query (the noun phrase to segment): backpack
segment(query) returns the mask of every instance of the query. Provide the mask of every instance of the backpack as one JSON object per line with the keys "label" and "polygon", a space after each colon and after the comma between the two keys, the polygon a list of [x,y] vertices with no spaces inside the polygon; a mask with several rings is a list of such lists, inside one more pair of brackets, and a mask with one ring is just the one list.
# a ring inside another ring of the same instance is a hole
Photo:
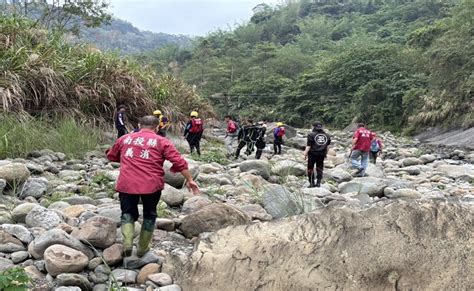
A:
{"label": "backpack", "polygon": [[228,133],[234,133],[236,132],[238,128],[235,122],[231,120],[228,127]]}
{"label": "backpack", "polygon": [[283,127],[276,127],[274,130],[274,136],[277,137],[283,137],[285,134],[285,128]]}
{"label": "backpack", "polygon": [[378,152],[380,150],[380,146],[379,145],[378,140],[374,139],[371,143],[370,150],[372,152]]}
{"label": "backpack", "polygon": [[190,133],[199,133],[203,132],[203,123],[201,119],[199,118],[193,118],[191,121],[191,128],[189,130]]}

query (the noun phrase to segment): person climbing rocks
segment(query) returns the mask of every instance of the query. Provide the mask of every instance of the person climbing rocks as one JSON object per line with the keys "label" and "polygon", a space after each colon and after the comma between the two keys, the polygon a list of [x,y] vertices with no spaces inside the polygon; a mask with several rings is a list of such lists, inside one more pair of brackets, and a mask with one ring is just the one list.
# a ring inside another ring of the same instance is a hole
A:
{"label": "person climbing rocks", "polygon": [[186,178],[186,186],[195,195],[199,195],[199,187],[194,181],[188,169],[188,164],[180,154],[171,141],[156,134],[159,123],[159,119],[154,116],[146,116],[141,118],[139,123],[140,131],[125,135],[118,139],[115,143],[106,153],[108,160],[115,162],[120,162],[120,171],[116,185],[116,190],[119,194],[121,213],[121,230],[123,237],[123,248],[124,256],[132,255],[135,222],[139,217],[138,202],[142,200],[143,210],[143,219],[137,249],[137,255],[141,258],[149,249],[149,245],[153,235],[157,214],[156,210],[164,185],[164,173],[163,164],[166,159],[172,163],[171,172],[180,172]]}
{"label": "person climbing rocks", "polygon": [[199,118],[199,115],[197,111],[192,111],[190,114],[190,119],[185,127],[184,135],[190,147],[190,151],[192,155],[195,149],[197,153],[196,154],[201,155],[200,145],[200,141],[202,137],[204,129],[204,125],[202,119]]}
{"label": "person climbing rocks", "polygon": [[273,145],[274,149],[274,155],[280,155],[281,153],[282,146],[283,142],[283,138],[285,134],[285,128],[283,123],[282,122],[278,122],[274,130],[274,141]]}
{"label": "person climbing rocks", "polygon": [[234,152],[233,148],[233,144],[237,138],[238,136],[238,126],[235,121],[234,121],[230,115],[226,115],[225,118],[224,117],[227,126],[226,128],[225,141],[225,145],[227,152],[227,157],[231,157]]}
{"label": "person climbing rocks", "polygon": [[238,135],[238,143],[239,141],[235,154],[235,159],[238,159],[240,155],[241,150],[245,147],[246,147],[246,154],[249,155],[253,152],[255,146],[257,134],[256,127],[253,123],[253,119],[247,119],[245,125],[240,128]]}
{"label": "person climbing rocks", "polygon": [[159,110],[155,110],[153,113],[153,115],[157,117],[159,120],[159,125],[157,133],[158,134],[161,136],[166,137],[166,132],[170,125],[169,121],[167,117],[162,115],[162,112]]}
{"label": "person climbing rocks", "polygon": [[263,151],[263,150],[266,146],[266,136],[267,122],[268,121],[265,120],[258,122],[256,130],[257,131],[256,144],[255,142],[256,150],[257,148],[255,157],[256,159],[260,159],[262,155]]}
{"label": "person climbing rocks", "polygon": [[[310,185],[310,188],[315,187],[321,187],[321,181],[323,177],[324,161],[327,155],[328,147],[331,143],[331,139],[329,135],[323,130],[323,126],[321,122],[315,122],[313,125],[313,129],[311,133],[307,137],[307,145],[304,152],[304,156],[307,161],[307,173]],[[314,169],[315,164],[316,166],[316,179],[317,179],[315,184]]]}
{"label": "person climbing rocks", "polygon": [[117,130],[117,138],[119,138],[124,135],[128,133],[125,123],[126,123],[126,106],[124,105],[120,105],[117,107],[117,111],[115,115],[115,126]]}
{"label": "person climbing rocks", "polygon": [[374,132],[374,137],[372,141],[371,140],[370,151],[370,157],[373,163],[376,164],[377,157],[382,153],[383,145],[383,144],[380,138],[379,139],[375,133]]}
{"label": "person climbing rocks", "polygon": [[356,170],[351,174],[354,176],[363,177],[368,166],[369,154],[371,143],[374,136],[372,132],[365,128],[365,123],[358,123],[357,127],[358,127],[353,136],[352,143],[352,150],[350,156],[352,166]]}

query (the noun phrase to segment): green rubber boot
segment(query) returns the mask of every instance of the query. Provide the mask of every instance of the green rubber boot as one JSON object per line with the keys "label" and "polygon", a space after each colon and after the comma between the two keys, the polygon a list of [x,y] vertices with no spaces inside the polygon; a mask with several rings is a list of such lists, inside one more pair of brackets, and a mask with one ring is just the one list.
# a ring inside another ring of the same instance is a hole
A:
{"label": "green rubber boot", "polygon": [[153,236],[153,232],[155,228],[155,219],[144,219],[141,229],[138,245],[137,250],[137,255],[138,257],[142,257],[144,255],[148,252],[150,248],[149,247],[151,240]]}
{"label": "green rubber boot", "polygon": [[132,216],[128,214],[123,214],[121,218],[121,229],[123,240],[123,253],[124,257],[128,257],[132,255],[133,242],[135,226],[134,221]]}

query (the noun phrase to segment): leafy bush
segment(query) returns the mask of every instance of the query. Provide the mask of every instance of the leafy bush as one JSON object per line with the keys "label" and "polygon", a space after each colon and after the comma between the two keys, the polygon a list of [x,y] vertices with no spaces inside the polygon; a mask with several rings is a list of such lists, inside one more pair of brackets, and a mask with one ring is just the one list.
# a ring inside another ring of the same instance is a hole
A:
{"label": "leafy bush", "polygon": [[28,284],[30,280],[23,268],[18,267],[14,268],[8,269],[0,273],[0,290],[7,291],[24,291],[28,289]]}

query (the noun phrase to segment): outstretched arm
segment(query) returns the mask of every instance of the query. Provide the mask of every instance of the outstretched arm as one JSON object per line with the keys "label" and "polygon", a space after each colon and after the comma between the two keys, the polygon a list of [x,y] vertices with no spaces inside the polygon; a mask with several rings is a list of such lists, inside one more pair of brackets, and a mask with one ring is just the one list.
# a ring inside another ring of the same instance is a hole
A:
{"label": "outstretched arm", "polygon": [[193,194],[194,195],[198,195],[200,194],[200,190],[198,185],[193,179],[191,174],[189,170],[184,170],[180,173],[185,177],[186,181],[186,186],[190,192],[191,191]]}

